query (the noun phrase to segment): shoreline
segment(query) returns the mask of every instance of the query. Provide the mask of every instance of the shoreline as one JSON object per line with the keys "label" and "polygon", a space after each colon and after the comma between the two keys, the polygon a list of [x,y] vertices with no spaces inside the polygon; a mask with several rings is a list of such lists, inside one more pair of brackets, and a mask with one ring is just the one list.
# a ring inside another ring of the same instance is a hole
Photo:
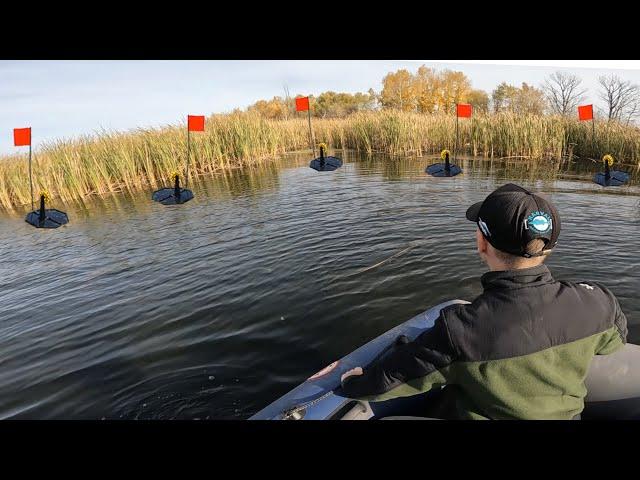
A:
{"label": "shoreline", "polygon": [[[88,196],[137,191],[163,186],[174,169],[183,172],[186,161],[186,133],[183,125],[103,134],[53,142],[39,149],[34,156],[34,195],[43,188],[49,191],[52,200],[58,199],[64,203],[77,202]],[[459,122],[459,144],[456,155],[508,160],[514,159],[532,162],[594,161],[605,153],[612,153],[619,165],[640,167],[640,128],[611,123],[596,123],[596,136],[592,139],[592,126],[578,120],[552,116],[515,115],[507,113],[480,116]],[[307,119],[267,120],[253,111],[212,116],[207,119],[205,133],[192,135],[189,181],[198,176],[215,174],[247,166],[270,163],[282,155],[310,153]],[[444,147],[454,152],[456,117],[449,115],[428,115],[387,110],[356,113],[346,117],[313,119],[313,126],[316,142],[326,142],[331,150],[348,150],[368,154],[378,153],[394,156],[414,156],[437,155]],[[30,203],[28,166],[24,156],[0,157],[0,210],[15,211]]]}

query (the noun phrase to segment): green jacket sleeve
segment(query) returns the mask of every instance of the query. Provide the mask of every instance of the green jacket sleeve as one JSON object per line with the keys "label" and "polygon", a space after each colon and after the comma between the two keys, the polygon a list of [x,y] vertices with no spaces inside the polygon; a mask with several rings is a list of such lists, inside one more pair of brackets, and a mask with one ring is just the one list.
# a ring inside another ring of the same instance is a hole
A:
{"label": "green jacket sleeve", "polygon": [[627,320],[615,296],[607,289],[601,286],[601,287],[609,298],[613,305],[613,326],[604,333],[602,340],[597,347],[596,354],[601,355],[605,355],[613,353],[621,348],[626,343],[628,333]]}
{"label": "green jacket sleeve", "polygon": [[385,357],[363,369],[363,375],[348,377],[343,384],[343,393],[350,398],[372,401],[381,401],[399,397],[409,396],[425,392],[436,386],[443,385],[452,381],[450,368],[456,357],[453,346],[450,341],[445,322],[440,316],[432,328],[424,332],[413,341],[403,345],[399,346]]}

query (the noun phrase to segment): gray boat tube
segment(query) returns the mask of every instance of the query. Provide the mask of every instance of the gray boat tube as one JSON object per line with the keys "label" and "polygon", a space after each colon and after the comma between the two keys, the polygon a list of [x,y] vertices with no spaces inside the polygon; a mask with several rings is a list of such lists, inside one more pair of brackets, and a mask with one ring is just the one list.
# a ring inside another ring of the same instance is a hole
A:
{"label": "gray boat tube", "polygon": [[592,362],[585,383],[588,392],[585,401],[585,409],[582,415],[583,419],[640,419],[640,345],[627,344],[622,348],[613,354],[602,356],[596,356]]}
{"label": "gray boat tube", "polygon": [[310,377],[303,383],[252,416],[249,420],[291,420],[295,419],[316,420],[340,419],[349,413],[354,417],[354,411],[363,413],[359,417],[372,418],[378,416],[372,411],[393,401],[372,403],[355,401],[340,395],[340,378],[343,373],[358,366],[367,365],[390,349],[399,336],[404,335],[411,341],[424,331],[432,327],[442,308],[457,303],[469,303],[461,300],[453,300],[438,305],[391,329],[340,359],[332,363]]}
{"label": "gray boat tube", "polygon": [[[403,341],[412,340],[426,330],[432,327],[442,308],[454,304],[470,303],[462,300],[452,300],[435,306],[390,330],[329,365],[310,377],[303,383],[253,415],[249,420],[371,420],[399,416],[421,416],[426,394],[373,403],[352,400],[341,395],[340,378],[343,373],[355,367],[367,365],[391,350],[401,336]],[[640,419],[640,346],[628,344],[612,355],[594,357],[585,381],[588,391],[581,419]]]}

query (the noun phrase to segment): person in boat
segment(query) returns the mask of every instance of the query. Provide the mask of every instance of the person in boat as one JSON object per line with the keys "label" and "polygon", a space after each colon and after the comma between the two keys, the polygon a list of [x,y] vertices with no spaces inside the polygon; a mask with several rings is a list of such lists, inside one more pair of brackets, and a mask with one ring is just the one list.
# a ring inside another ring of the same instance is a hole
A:
{"label": "person in boat", "polygon": [[446,385],[440,392],[450,391],[455,393],[449,418],[466,419],[570,419],[579,418],[587,391],[584,382],[593,356],[614,353],[626,343],[627,321],[616,298],[606,287],[590,281],[575,283],[555,280],[544,262],[558,241],[561,225],[559,215],[554,205],[546,198],[513,184],[507,184],[497,189],[484,200],[469,207],[466,213],[467,219],[476,223],[477,252],[491,270],[480,278],[485,291],[470,304],[457,304],[444,308],[432,327],[412,341],[399,346],[387,356],[364,368],[359,367],[342,374],[342,387],[345,396],[374,402],[418,394]]}

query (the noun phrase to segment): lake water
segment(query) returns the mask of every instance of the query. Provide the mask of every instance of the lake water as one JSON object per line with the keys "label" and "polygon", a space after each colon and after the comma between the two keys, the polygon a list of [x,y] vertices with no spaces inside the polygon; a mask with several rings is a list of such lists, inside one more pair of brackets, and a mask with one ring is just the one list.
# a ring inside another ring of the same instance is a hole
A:
{"label": "lake water", "polygon": [[132,196],[117,195],[80,206],[65,205],[71,224],[57,230],[37,230],[25,223],[22,215],[3,213],[0,219],[0,418],[43,419],[243,419],[253,414],[318,370],[376,336],[437,303],[454,298],[471,300],[482,291],[479,278],[486,270],[475,253],[474,225],[464,219],[466,208],[504,183],[513,182],[550,195],[559,208],[563,226],[560,242],[547,264],[558,279],[601,281],[617,295],[630,323],[630,341],[640,344],[640,188],[636,173],[631,186],[605,189],[589,182],[596,166],[588,165],[564,171],[546,163],[540,166],[473,159],[461,161],[465,174],[444,180],[424,175],[423,170],[433,159],[393,159],[383,156],[366,157],[343,151],[344,166],[335,172],[319,173],[308,168],[307,156],[289,156],[272,164],[205,179],[192,186],[196,199],[182,206],[165,207],[150,200],[151,191]]}

